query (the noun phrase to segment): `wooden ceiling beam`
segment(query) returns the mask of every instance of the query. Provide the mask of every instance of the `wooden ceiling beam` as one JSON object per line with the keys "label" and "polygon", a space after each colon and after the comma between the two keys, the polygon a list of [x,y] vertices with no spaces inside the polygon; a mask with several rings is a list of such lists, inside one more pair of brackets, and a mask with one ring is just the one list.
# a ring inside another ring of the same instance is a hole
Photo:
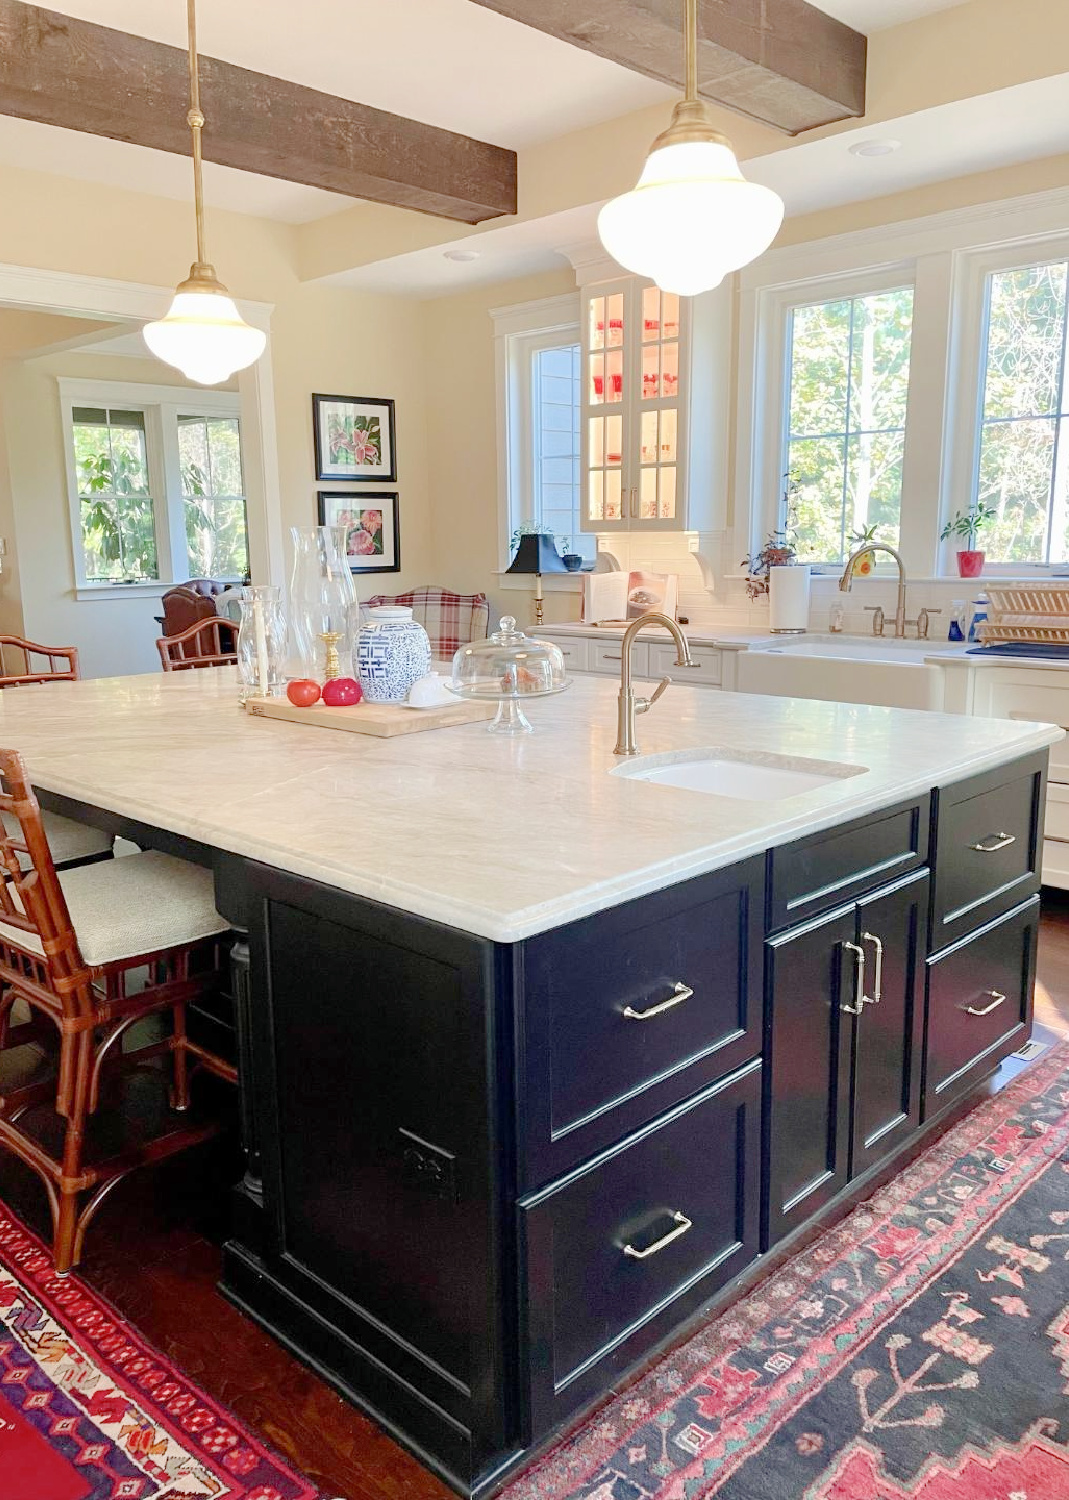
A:
{"label": "wooden ceiling beam", "polygon": [[[517,212],[517,165],[515,152],[208,57],[201,57],[201,102],[207,120],[203,140],[205,158],[221,165],[472,224]],[[0,0],[0,113],[188,156],[191,149],[186,117],[188,84],[186,51],[15,0]]]}
{"label": "wooden ceiling beam", "polygon": [[[699,0],[699,91],[704,98],[793,135],[831,122],[864,115],[867,38],[804,0]],[[683,90],[682,0],[473,0],[484,8]]]}

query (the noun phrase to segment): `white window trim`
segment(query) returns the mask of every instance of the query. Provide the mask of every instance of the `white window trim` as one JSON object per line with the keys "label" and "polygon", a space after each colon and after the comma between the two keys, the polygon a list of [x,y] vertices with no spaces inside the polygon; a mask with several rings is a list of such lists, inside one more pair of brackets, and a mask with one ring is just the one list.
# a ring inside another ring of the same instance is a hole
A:
{"label": "white window trim", "polygon": [[[531,453],[531,422],[520,419],[525,403],[529,412],[531,400],[529,371],[525,357],[535,347],[552,347],[567,338],[580,338],[580,300],[578,292],[521,304],[516,304],[490,310],[494,328],[496,385],[498,469],[498,575],[505,575],[511,559],[512,514],[529,514],[533,507]],[[501,578],[503,585],[530,588],[529,580]],[[579,584],[569,576],[569,590]]]}
{"label": "white window trim", "polygon": [[[179,581],[174,562],[186,556],[185,521],[181,506],[168,502],[181,494],[181,468],[177,440],[178,415],[241,417],[241,399],[239,393],[210,391],[189,387],[61,378],[57,378],[65,456],[76,598],[80,600],[128,596],[131,592],[159,594]],[[76,406],[94,406],[145,411],[150,489],[154,502],[159,579],[130,584],[89,581],[86,576],[81,533],[81,507],[74,451],[72,408]]]}
{"label": "white window trim", "polygon": [[[909,577],[955,580],[954,547],[938,540],[945,519],[971,500],[978,450],[984,278],[990,271],[1069,256],[1069,189],[1058,190],[956,210],[771,251],[740,275],[738,382],[740,394],[736,429],[735,544],[738,557],[762,544],[778,515],[781,443],[786,377],[786,312],[789,307],[835,295],[914,284],[911,372],[904,459],[901,551]],[[985,567],[985,573],[1021,577],[1021,564]],[[1029,578],[1067,571],[1066,563],[1025,570]]]}

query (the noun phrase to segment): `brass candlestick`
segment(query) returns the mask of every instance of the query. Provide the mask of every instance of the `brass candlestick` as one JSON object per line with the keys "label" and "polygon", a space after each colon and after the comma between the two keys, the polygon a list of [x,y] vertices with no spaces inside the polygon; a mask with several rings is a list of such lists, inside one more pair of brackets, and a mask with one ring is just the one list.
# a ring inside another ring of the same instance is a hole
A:
{"label": "brass candlestick", "polygon": [[338,644],[342,637],[342,632],[329,631],[320,633],[317,638],[324,643],[326,652],[325,661],[325,681],[337,679],[341,674],[341,667],[338,649]]}

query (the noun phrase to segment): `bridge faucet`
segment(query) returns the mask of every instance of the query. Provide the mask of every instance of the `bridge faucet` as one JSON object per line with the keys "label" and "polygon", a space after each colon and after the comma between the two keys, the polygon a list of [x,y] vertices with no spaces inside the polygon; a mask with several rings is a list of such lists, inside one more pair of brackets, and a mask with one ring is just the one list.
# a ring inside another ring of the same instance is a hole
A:
{"label": "bridge faucet", "polygon": [[887,544],[872,542],[866,542],[856,549],[847,560],[839,584],[840,591],[847,593],[851,591],[853,576],[853,566],[858,558],[872,552],[881,551],[888,553],[896,562],[899,574],[897,601],[894,622],[894,636],[898,639],[904,639],[907,622],[906,615],[906,577],[903,561],[897,550]]}

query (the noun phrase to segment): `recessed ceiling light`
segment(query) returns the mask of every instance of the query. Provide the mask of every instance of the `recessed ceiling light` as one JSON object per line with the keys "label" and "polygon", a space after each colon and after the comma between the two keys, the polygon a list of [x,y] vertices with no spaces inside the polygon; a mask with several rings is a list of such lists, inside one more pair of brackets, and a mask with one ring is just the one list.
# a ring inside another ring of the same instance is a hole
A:
{"label": "recessed ceiling light", "polygon": [[900,149],[902,143],[896,139],[870,139],[851,144],[848,148],[849,152],[856,156],[866,158],[879,157],[892,154]]}
{"label": "recessed ceiling light", "polygon": [[473,250],[459,249],[452,249],[443,252],[444,257],[455,262],[470,262],[479,259],[479,252]]}

